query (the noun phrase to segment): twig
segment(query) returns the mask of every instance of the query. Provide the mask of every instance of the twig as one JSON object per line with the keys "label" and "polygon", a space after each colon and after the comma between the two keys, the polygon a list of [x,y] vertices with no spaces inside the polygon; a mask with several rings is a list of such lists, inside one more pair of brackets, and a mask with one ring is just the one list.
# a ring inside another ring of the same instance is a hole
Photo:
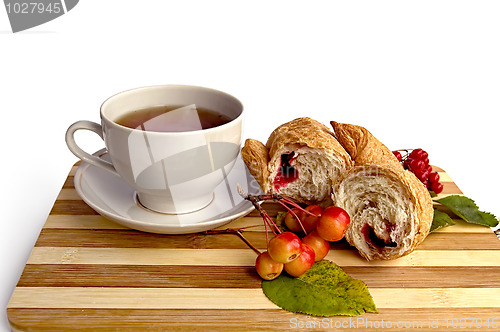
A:
{"label": "twig", "polygon": [[236,234],[256,253],[258,254],[256,255],[260,255],[261,253],[258,249],[249,242],[243,235],[240,229],[238,229],[237,231],[236,229]]}
{"label": "twig", "polygon": [[269,224],[274,234],[277,235],[272,226],[280,233],[282,233],[277,226],[262,207],[261,208],[260,202],[268,200],[276,201],[283,206],[295,217],[299,224],[305,234],[307,233],[300,219],[297,215],[288,205],[292,206],[307,214],[311,215],[315,217],[319,217],[319,216],[301,207],[301,206],[290,199],[280,194],[268,194],[256,195],[246,194],[242,188],[238,183],[237,188],[239,194],[245,199],[251,202],[254,206],[259,212],[265,223]]}
{"label": "twig", "polygon": [[254,195],[246,194],[243,190],[241,186],[237,184],[238,193],[245,199],[251,202],[253,205],[259,212],[265,223],[269,225],[274,235],[277,235],[277,233],[281,233],[281,231],[264,209],[262,208],[260,203],[261,201],[273,199],[273,195]]}
{"label": "twig", "polygon": [[259,255],[261,252],[246,239],[242,233],[243,228],[238,229],[230,228],[226,228],[228,229],[218,230],[209,230],[201,232],[201,233],[205,235],[218,234],[233,234],[237,235],[240,239],[244,241],[247,246],[251,248],[253,251]]}

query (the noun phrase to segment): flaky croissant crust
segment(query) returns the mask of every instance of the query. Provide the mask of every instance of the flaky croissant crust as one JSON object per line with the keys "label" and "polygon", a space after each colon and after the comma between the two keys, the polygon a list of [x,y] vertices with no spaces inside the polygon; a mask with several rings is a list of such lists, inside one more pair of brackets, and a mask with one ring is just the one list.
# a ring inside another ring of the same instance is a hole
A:
{"label": "flaky croissant crust", "polygon": [[336,138],[349,154],[356,165],[371,164],[376,164],[380,165],[385,164],[390,164],[402,169],[401,165],[390,149],[388,148],[371,134],[372,133],[365,128],[360,126],[349,124],[338,123],[334,121],[330,122],[334,130]]}
{"label": "flaky croissant crust", "polygon": [[[425,238],[429,232],[433,217],[433,205],[430,196],[425,187],[412,172],[389,165],[366,164],[359,166],[355,166],[338,178],[334,186],[332,197],[334,204],[346,210],[352,218],[345,236],[347,241],[358,249],[359,253],[368,260],[379,259],[394,259],[411,253]],[[392,220],[386,216],[383,225],[370,225],[373,227],[377,226],[384,230],[392,226],[397,230],[401,229],[400,234],[393,234],[391,240],[395,241],[396,246],[380,247],[366,241],[362,226],[375,222],[371,220],[366,220],[361,216],[365,205],[375,210],[380,201],[389,200],[389,204],[394,204],[399,211],[391,211],[399,217]],[[376,202],[371,201],[370,195],[377,191],[377,198]],[[364,188],[360,193],[357,187]]]}
{"label": "flaky croissant crust", "polygon": [[257,140],[253,139],[247,139],[241,151],[241,155],[250,173],[256,180],[259,184],[261,188],[264,192],[269,193],[271,189],[270,183],[268,179],[270,174],[268,170],[269,156],[268,150],[264,144]]}
{"label": "flaky croissant crust", "polygon": [[[324,125],[313,119],[306,117],[301,117],[283,124],[276,128],[270,135],[265,145],[257,140],[251,139],[247,139],[242,149],[242,157],[250,172],[254,177],[265,192],[275,192],[275,188],[273,188],[273,181],[280,164],[281,154],[300,151],[300,154],[309,152],[309,149],[314,150],[326,160],[333,157],[337,159],[343,170],[352,166],[352,160],[348,154],[336,139],[331,131]],[[330,182],[328,195],[318,195],[325,196],[330,202],[329,193],[331,190],[331,179]],[[302,200],[303,203],[308,200]],[[300,157],[302,161],[304,157]]]}
{"label": "flaky croissant crust", "polygon": [[317,121],[307,117],[302,117],[283,124],[276,128],[271,134],[266,144],[269,151],[270,159],[276,158],[277,152],[283,150],[284,146],[288,144],[297,144],[302,146],[306,146],[310,148],[323,149],[327,153],[338,154],[344,158],[346,162],[351,163],[350,157],[349,156],[330,130],[324,125]]}

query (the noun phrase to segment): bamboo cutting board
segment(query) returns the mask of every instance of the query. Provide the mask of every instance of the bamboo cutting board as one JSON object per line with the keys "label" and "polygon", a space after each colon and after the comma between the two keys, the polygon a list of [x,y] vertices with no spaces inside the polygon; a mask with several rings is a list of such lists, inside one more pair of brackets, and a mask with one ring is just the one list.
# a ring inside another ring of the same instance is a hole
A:
{"label": "bamboo cutting board", "polygon": [[[349,317],[317,318],[285,311],[277,307],[266,298],[261,289],[261,280],[254,270],[256,254],[233,234],[158,235],[127,229],[100,216],[79,198],[73,184],[75,164],[40,234],[7,308],[8,317],[14,331],[108,331],[112,330],[141,331],[207,331],[214,330],[237,331],[266,331],[298,329],[367,330],[446,330],[458,328],[468,330],[500,330],[500,242],[490,228],[466,224],[458,221],[456,225],[433,232],[411,255],[392,261],[366,262],[344,240],[333,244],[327,259],[334,261],[353,277],[365,281],[380,313]],[[258,248],[266,248],[263,222],[255,211],[219,229],[254,226],[244,231],[244,236]],[[462,193],[442,169],[435,168],[440,174],[444,189],[442,195]],[[276,205],[268,204],[264,207],[273,216],[279,211]]]}

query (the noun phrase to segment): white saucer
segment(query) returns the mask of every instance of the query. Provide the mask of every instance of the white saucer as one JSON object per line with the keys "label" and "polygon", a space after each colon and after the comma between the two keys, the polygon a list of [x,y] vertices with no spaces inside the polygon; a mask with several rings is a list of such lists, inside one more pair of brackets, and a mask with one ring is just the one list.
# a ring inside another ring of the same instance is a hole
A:
{"label": "white saucer", "polygon": [[[114,221],[123,226],[141,231],[164,234],[182,234],[199,232],[215,228],[228,223],[251,212],[254,208],[250,202],[243,199],[237,192],[237,184],[241,185],[245,192],[255,194],[261,194],[262,192],[256,180],[251,176],[239,155],[233,168],[225,180],[215,189],[213,201],[206,207],[196,212],[178,215],[160,214],[144,208],[138,203],[135,190],[126,184],[121,178],[102,169],[84,162],[78,167],[74,179],[75,188],[80,197],[99,214]],[[108,160],[106,150],[102,149],[94,154]]]}

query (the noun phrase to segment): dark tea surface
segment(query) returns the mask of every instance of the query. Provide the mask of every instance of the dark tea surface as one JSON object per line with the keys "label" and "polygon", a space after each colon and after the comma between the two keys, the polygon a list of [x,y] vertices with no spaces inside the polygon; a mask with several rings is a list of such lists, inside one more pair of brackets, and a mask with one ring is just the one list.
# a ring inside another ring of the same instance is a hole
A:
{"label": "dark tea surface", "polygon": [[127,113],[118,118],[115,122],[123,126],[146,131],[165,132],[181,132],[205,129],[219,126],[231,121],[230,117],[215,111],[199,107],[193,104],[185,106],[172,105],[166,106],[164,105],[135,110]]}

